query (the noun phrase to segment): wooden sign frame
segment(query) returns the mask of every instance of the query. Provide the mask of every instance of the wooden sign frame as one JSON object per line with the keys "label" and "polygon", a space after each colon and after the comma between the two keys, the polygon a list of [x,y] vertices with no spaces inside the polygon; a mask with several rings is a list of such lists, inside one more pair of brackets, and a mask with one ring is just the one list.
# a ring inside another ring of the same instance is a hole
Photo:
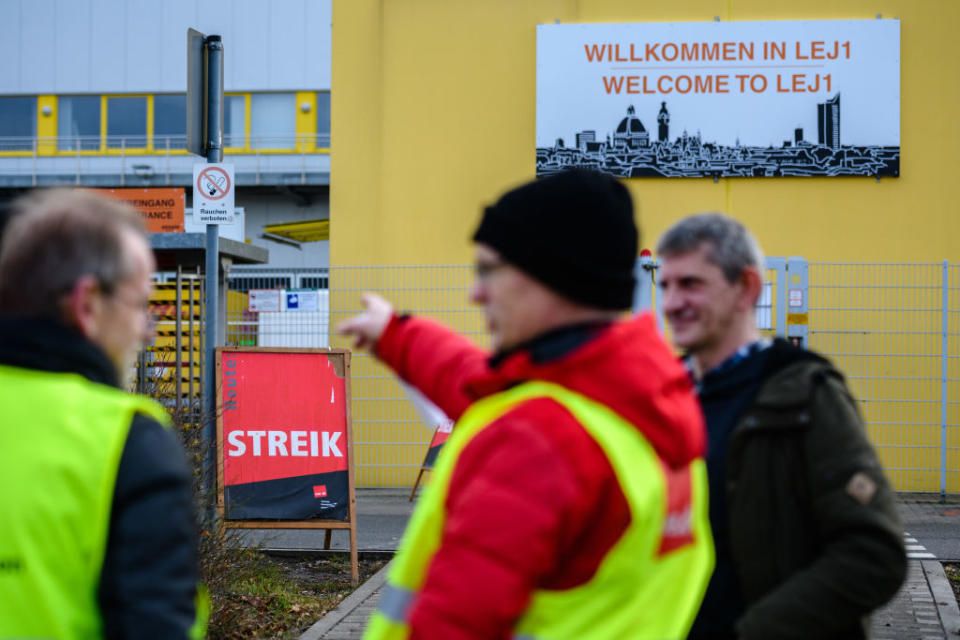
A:
{"label": "wooden sign frame", "polygon": [[[325,530],[324,549],[329,549],[333,529],[349,529],[349,539],[352,585],[357,586],[359,582],[359,572],[356,527],[356,508],[352,430],[351,352],[347,349],[262,347],[217,347],[215,351],[216,357],[216,394],[217,499],[217,505],[223,526],[230,528],[261,529],[312,529]],[[224,492],[225,482],[224,478],[223,393],[223,355],[230,353],[314,354],[321,355],[342,363],[345,392],[345,419],[348,499],[346,520],[326,519],[319,518],[303,520],[227,520]]]}
{"label": "wooden sign frame", "polygon": [[408,502],[412,502],[414,498],[425,471],[432,471],[434,464],[427,464],[429,455],[433,442],[436,438],[440,428],[438,425],[434,430],[429,443],[414,484],[411,491]]}

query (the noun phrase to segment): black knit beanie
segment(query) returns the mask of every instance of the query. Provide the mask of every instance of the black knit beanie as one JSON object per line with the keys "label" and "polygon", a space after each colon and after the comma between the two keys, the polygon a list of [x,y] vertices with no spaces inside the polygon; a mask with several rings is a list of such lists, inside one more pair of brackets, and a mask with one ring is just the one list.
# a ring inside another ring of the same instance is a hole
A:
{"label": "black knit beanie", "polygon": [[605,174],[578,169],[566,171],[528,183],[506,193],[493,205],[486,209],[472,240],[494,248],[506,260],[565,297],[587,306],[613,310],[631,308],[635,281],[633,270],[637,252],[639,232],[634,220],[632,201],[627,189],[615,179]]}

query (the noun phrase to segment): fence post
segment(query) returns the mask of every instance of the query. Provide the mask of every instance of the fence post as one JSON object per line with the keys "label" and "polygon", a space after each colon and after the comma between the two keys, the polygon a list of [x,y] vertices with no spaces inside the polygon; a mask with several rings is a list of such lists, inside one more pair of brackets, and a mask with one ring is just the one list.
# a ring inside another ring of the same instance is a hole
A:
{"label": "fence post", "polygon": [[941,346],[941,433],[940,452],[941,456],[940,475],[940,501],[945,503],[946,493],[947,447],[947,429],[948,407],[947,403],[949,363],[948,358],[949,318],[949,290],[948,286],[949,276],[949,262],[945,259],[942,264],[942,273]]}
{"label": "fence post", "polygon": [[[182,387],[182,358],[183,346],[182,342],[183,320],[182,306],[183,302],[182,292],[183,280],[182,265],[178,265],[176,275],[175,314],[175,333],[176,331],[175,342],[176,358],[175,362],[176,392],[176,414],[178,419],[182,419],[182,404],[183,400]],[[190,374],[192,377],[193,373],[191,370]]]}
{"label": "fence post", "polygon": [[[786,275],[788,279],[786,296],[786,316],[785,337],[789,340],[795,340],[798,346],[809,347],[809,339],[808,325],[809,317],[808,311],[809,307],[808,268],[807,261],[801,257],[788,257],[786,268]],[[778,317],[782,314],[778,310]]]}
{"label": "fence post", "polygon": [[787,263],[785,258],[778,258],[776,266],[777,279],[776,320],[776,336],[785,339],[787,336],[786,321],[787,323],[787,296],[788,282]]}
{"label": "fence post", "polygon": [[652,308],[653,298],[653,276],[652,271],[655,267],[654,262],[651,256],[644,255],[636,259],[634,269],[634,273],[636,284],[634,291],[632,311],[638,313]]}

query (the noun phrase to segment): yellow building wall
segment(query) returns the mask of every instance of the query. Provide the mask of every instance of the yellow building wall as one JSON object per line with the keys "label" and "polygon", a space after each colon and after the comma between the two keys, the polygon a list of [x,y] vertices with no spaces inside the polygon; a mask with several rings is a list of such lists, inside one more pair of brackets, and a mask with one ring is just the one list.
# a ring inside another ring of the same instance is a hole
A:
{"label": "yellow building wall", "polygon": [[[579,1],[530,0],[342,0],[333,6],[333,54],[330,284],[332,327],[359,309],[360,290],[381,290],[403,310],[431,315],[482,342],[482,317],[467,304],[470,270],[391,269],[389,265],[462,265],[472,262],[471,236],[483,207],[508,188],[535,177],[536,27],[539,23],[752,20],[873,19],[878,15],[901,20],[901,178],[871,178],[624,179],[636,202],[643,234],[641,246],[652,248],[665,228],[687,213],[716,209],[737,217],[755,232],[767,255],[802,256],[812,261],[960,261],[960,209],[953,176],[960,134],[956,114],[960,99],[960,84],[953,81],[954,35],[960,27],[960,3],[953,0],[812,0],[802,3],[779,0],[688,0],[674,4],[616,0]],[[938,491],[939,421],[935,370],[937,347],[921,336],[891,336],[885,319],[856,320],[871,336],[860,346],[853,337],[830,334],[851,322],[823,312],[810,314],[818,349],[835,350],[837,363],[847,372],[868,420],[870,433],[898,490]],[[420,422],[389,373],[367,355],[354,359],[354,422],[360,486],[411,485],[432,431]],[[904,358],[881,355],[897,353],[920,357],[923,381],[906,390],[876,377],[895,377]],[[824,296],[823,304],[870,308],[870,300]],[[951,429],[948,469],[957,469],[958,429]],[[960,476],[950,471],[948,491],[960,491]],[[951,404],[951,425],[960,410]],[[334,336],[333,346],[350,346]]]}
{"label": "yellow building wall", "polygon": [[331,176],[331,264],[431,264],[468,262],[471,257],[469,239],[482,206],[510,186],[535,176],[535,26],[541,23],[663,21],[845,19],[898,18],[901,22],[901,178],[868,178],[668,179],[626,179],[638,206],[646,246],[652,246],[660,233],[681,215],[708,209],[729,212],[753,228],[768,255],[801,255],[811,260],[939,260],[960,255],[960,219],[953,175],[957,166],[954,154],[960,140],[956,114],[960,98],[960,83],[953,81],[954,37],[960,25],[960,3],[953,0],[812,0],[801,3],[778,0],[686,0],[677,4],[620,0],[573,1],[537,0],[355,0],[333,3],[332,139],[336,141]]}

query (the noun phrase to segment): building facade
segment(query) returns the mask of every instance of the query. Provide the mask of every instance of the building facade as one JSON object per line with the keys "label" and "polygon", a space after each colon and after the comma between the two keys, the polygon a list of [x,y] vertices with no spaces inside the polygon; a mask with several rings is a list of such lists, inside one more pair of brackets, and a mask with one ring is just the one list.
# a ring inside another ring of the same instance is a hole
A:
{"label": "building facade", "polygon": [[[0,187],[0,208],[27,188],[49,185],[104,187],[185,187],[189,208],[193,164],[204,160],[185,151],[186,117],[186,29],[222,35],[224,47],[224,161],[236,165],[236,206],[245,208],[244,240],[270,250],[270,267],[327,267],[330,179],[331,0],[225,1],[166,0],[160,3],[137,0],[12,0],[0,4],[0,23],[7,25],[0,43]],[[300,232],[288,232],[294,222]]]}

